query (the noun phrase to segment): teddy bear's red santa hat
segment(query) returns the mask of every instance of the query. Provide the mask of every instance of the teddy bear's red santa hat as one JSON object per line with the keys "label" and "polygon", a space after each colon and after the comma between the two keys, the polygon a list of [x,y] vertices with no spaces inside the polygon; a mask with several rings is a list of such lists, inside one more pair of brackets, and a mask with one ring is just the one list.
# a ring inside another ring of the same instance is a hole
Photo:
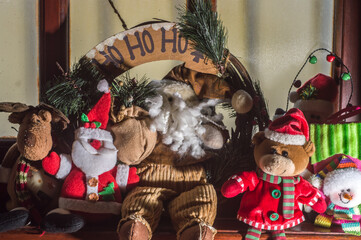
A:
{"label": "teddy bear's red santa hat", "polygon": [[307,122],[301,110],[295,108],[291,108],[286,114],[279,118],[273,121],[265,131],[265,137],[269,139],[283,144],[292,145],[304,145],[309,139],[309,127]]}

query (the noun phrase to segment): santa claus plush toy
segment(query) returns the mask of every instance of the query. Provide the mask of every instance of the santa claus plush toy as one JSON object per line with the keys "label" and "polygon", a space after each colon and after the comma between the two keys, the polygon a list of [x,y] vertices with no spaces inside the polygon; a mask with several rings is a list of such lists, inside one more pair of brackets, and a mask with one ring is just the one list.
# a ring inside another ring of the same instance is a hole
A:
{"label": "santa claus plush toy", "polygon": [[308,81],[295,92],[291,92],[290,97],[290,101],[294,103],[294,107],[300,109],[304,114],[306,118],[309,123],[313,123],[324,122],[334,111],[334,105],[338,92],[338,87],[336,81],[332,78],[323,74],[319,73]]}
{"label": "santa claus plush toy", "polygon": [[[44,170],[60,179],[65,179],[62,188],[61,195],[59,199],[59,208],[51,212],[46,216],[48,225],[44,226],[45,231],[52,232],[74,232],[80,229],[84,224],[83,218],[68,211],[75,211],[84,216],[90,214],[97,216],[102,216],[110,214],[120,215],[121,211],[121,192],[134,185],[140,180],[136,173],[136,169],[123,164],[117,164],[117,150],[113,143],[113,138],[110,132],[105,130],[108,120],[108,115],[111,104],[111,98],[108,84],[105,79],[98,83],[98,90],[104,92],[104,94],[95,106],[87,115],[83,114],[81,119],[84,125],[75,131],[75,141],[73,142],[71,155],[52,153],[42,161]],[[73,227],[69,228],[70,222]]]}

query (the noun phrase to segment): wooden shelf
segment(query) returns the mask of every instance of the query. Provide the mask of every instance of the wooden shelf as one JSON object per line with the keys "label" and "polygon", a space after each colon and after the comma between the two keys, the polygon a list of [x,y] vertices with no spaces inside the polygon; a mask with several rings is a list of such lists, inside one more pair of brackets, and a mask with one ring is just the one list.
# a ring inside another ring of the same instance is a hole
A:
{"label": "wooden shelf", "polygon": [[[239,240],[243,238],[247,230],[248,226],[238,221],[235,216],[241,200],[241,196],[230,199],[226,199],[219,195],[218,204],[217,218],[214,225],[218,232],[215,239],[218,240]],[[43,240],[69,240],[82,239],[86,240],[113,239],[117,239],[116,231],[116,227],[119,220],[115,218],[97,225],[88,224],[83,229],[76,233],[70,234],[59,234],[45,233],[41,238]],[[336,239],[340,240],[345,239],[351,240],[356,239],[360,240],[360,237],[345,234],[340,227],[333,227],[329,229],[317,227],[309,222],[304,222],[297,226],[286,230],[286,235],[287,239],[327,239],[331,240]],[[39,240],[40,233],[29,227],[4,233],[0,233],[0,239],[13,240],[28,240],[35,239]],[[161,221],[159,226],[153,237],[154,240],[176,240],[176,235],[170,223],[170,219],[166,216],[164,216]],[[0,163],[8,148],[15,142],[15,139],[0,139]],[[262,240],[270,238],[269,233],[263,233],[261,237]]]}
{"label": "wooden shelf", "polygon": [[[353,240],[360,239],[360,237],[345,234],[340,227],[336,227],[329,229],[321,228],[317,227],[310,223],[305,222],[293,228],[285,230],[287,239],[319,239],[340,240],[344,239]],[[79,232],[71,234],[58,234],[46,233],[40,238],[44,240],[69,240],[82,239],[86,240],[111,239],[118,239],[115,231],[116,227],[116,224],[111,224],[106,226],[87,226]],[[244,236],[248,227],[248,226],[233,219],[217,219],[214,225],[218,230],[218,234],[216,236],[215,240],[241,240]],[[40,234],[35,232],[30,228],[25,228],[5,233],[0,233],[0,239],[15,240],[24,240],[39,239]],[[156,240],[176,240],[176,236],[170,225],[162,223],[159,228],[155,233],[153,239]],[[265,240],[270,238],[270,234],[266,233],[263,233],[260,239]]]}

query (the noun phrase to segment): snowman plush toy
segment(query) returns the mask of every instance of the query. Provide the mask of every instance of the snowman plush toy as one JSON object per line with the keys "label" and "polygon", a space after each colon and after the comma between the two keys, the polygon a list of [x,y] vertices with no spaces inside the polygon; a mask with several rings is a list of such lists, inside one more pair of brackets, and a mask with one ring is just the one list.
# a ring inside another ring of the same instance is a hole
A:
{"label": "snowman plush toy", "polygon": [[314,186],[322,188],[324,194],[329,202],[326,212],[318,215],[315,220],[316,225],[329,228],[333,224],[341,225],[344,232],[354,235],[360,236],[361,234],[360,224],[361,220],[361,172],[357,167],[355,160],[344,155],[337,166],[332,162],[324,169],[314,176],[312,177],[311,181]]}

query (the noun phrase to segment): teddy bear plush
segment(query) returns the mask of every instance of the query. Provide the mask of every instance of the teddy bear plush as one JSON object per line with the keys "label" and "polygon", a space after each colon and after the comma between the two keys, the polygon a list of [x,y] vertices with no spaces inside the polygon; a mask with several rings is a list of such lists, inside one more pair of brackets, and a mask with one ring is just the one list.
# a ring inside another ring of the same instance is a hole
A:
{"label": "teddy bear plush", "polygon": [[300,223],[305,220],[302,212],[299,208],[299,203],[306,204],[312,207],[316,211],[322,214],[326,209],[326,204],[319,191],[308,182],[298,175],[308,166],[309,158],[314,152],[314,145],[309,139],[309,131],[307,122],[303,114],[300,110],[294,108],[289,110],[286,114],[273,121],[266,130],[256,133],[253,138],[254,148],[254,156],[255,162],[258,168],[257,171],[241,172],[229,178],[223,185],[221,189],[223,196],[230,198],[244,192],[237,216],[239,220],[249,225],[245,239],[259,239],[261,234],[261,229],[271,231],[273,239],[286,239],[284,229],[292,227]]}
{"label": "teddy bear plush", "polygon": [[[145,240],[150,239],[160,220],[163,210],[168,213],[174,228],[177,233],[177,239],[213,239],[216,231],[212,226],[216,215],[217,203],[217,196],[214,187],[207,182],[206,173],[202,163],[212,156],[209,150],[222,148],[228,133],[222,123],[222,115],[215,114],[214,107],[218,102],[217,98],[224,98],[231,95],[229,87],[216,76],[199,73],[179,65],[171,71],[163,80],[151,82],[157,91],[157,96],[147,99],[148,107],[147,111],[135,107],[126,110],[128,116],[112,126],[111,130],[114,136],[114,143],[118,150],[118,159],[127,164],[137,164],[137,172],[140,178],[139,184],[125,197],[122,208],[122,218],[118,227],[118,233],[119,239]],[[240,111],[246,111],[252,107],[249,95],[246,99],[238,95],[235,100]],[[248,102],[251,106],[242,107],[244,102]]]}
{"label": "teddy bear plush", "polygon": [[4,102],[0,104],[0,111],[5,112],[12,112],[9,116],[9,121],[20,125],[16,141],[6,154],[0,167],[0,181],[2,185],[7,185],[7,189],[10,199],[5,206],[9,212],[0,213],[0,231],[2,232],[11,230],[25,226],[30,219],[34,225],[39,226],[43,219],[44,214],[56,206],[56,199],[59,193],[60,185],[56,179],[45,174],[41,167],[41,161],[55,146],[53,139],[54,135],[59,136],[59,132],[66,127],[69,121],[60,111],[48,105],[42,103],[35,107],[19,103]]}
{"label": "teddy bear plush", "polygon": [[[59,179],[64,179],[64,181],[59,199],[59,208],[52,211],[45,216],[46,224],[42,227],[48,232],[74,232],[82,228],[86,221],[100,221],[110,216],[120,215],[121,210],[122,194],[125,190],[130,188],[140,180],[136,173],[136,169],[124,164],[117,164],[117,150],[113,143],[113,138],[110,132],[106,130],[111,102],[111,97],[108,84],[106,80],[101,80],[98,85],[99,90],[105,93],[87,115],[83,114],[81,118],[83,125],[75,131],[75,137],[70,155],[64,154],[59,155],[55,152],[51,152],[48,156],[43,159],[42,164],[45,171]],[[73,225],[73,228],[69,228],[68,225]]]}
{"label": "teddy bear plush", "polygon": [[336,159],[332,161],[322,170],[315,175],[311,177],[311,183],[320,188],[325,196],[328,203],[326,212],[318,215],[315,220],[315,225],[328,228],[333,224],[340,225],[345,233],[361,236],[360,221],[361,223],[361,193],[360,189],[361,181],[361,170],[356,166],[358,160],[342,154],[335,162]]}

